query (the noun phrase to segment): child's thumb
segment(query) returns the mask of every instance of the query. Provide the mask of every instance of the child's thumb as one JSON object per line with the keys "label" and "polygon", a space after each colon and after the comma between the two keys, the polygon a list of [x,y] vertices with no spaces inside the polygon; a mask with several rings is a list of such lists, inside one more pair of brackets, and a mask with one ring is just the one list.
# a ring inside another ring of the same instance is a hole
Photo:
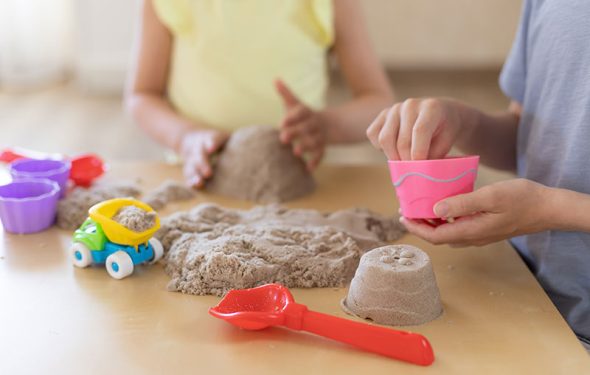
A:
{"label": "child's thumb", "polygon": [[275,86],[279,94],[283,100],[283,102],[287,108],[297,105],[300,103],[299,99],[295,95],[283,81],[278,78],[275,82]]}
{"label": "child's thumb", "polygon": [[486,210],[489,206],[486,192],[480,189],[474,192],[450,197],[436,203],[433,209],[438,218],[452,218],[470,215]]}

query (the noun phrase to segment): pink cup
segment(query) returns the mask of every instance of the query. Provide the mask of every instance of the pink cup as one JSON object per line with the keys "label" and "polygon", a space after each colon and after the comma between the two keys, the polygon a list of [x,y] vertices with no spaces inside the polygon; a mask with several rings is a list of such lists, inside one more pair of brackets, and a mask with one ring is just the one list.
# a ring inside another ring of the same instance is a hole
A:
{"label": "pink cup", "polygon": [[468,156],[464,157],[451,157],[443,159],[431,160],[401,161],[388,161],[392,182],[395,188],[402,212],[404,217],[415,219],[432,219],[437,218],[433,210],[434,205],[441,200],[451,196],[472,192],[474,188],[474,183],[477,175],[479,156]]}

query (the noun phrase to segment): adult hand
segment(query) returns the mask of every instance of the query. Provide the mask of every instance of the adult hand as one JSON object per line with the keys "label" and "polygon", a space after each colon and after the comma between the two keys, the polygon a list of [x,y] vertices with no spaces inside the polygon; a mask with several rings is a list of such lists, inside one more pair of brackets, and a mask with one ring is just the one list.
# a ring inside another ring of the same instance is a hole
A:
{"label": "adult hand", "polygon": [[223,145],[229,137],[228,133],[215,130],[202,130],[191,132],[184,136],[181,145],[181,154],[184,160],[183,172],[187,181],[191,186],[199,188],[203,186],[206,179],[210,178],[213,172],[210,160],[211,155],[218,151]]}
{"label": "adult hand", "polygon": [[454,246],[479,246],[520,235],[543,231],[550,229],[550,220],[553,208],[551,206],[552,199],[549,195],[553,189],[526,179],[516,179],[496,183],[482,188],[471,193],[459,195],[445,199],[437,203],[434,208],[435,214],[441,218],[456,218],[456,220],[437,226],[433,226],[422,220],[414,220],[403,218],[399,219],[410,232],[434,244],[450,244]]}
{"label": "adult hand", "polygon": [[462,122],[461,115],[463,106],[459,102],[449,99],[430,98],[426,99],[408,99],[382,111],[368,128],[366,133],[373,146],[382,150],[390,160],[413,160],[436,159],[444,158],[450,150],[461,131]]}
{"label": "adult hand", "polygon": [[285,107],[286,113],[280,124],[280,141],[286,144],[291,143],[293,152],[296,156],[304,158],[309,170],[315,169],[320,162],[324,154],[327,138],[326,130],[320,114],[307,106],[299,100],[285,84],[282,80],[277,80],[275,84],[277,90],[283,101]]}

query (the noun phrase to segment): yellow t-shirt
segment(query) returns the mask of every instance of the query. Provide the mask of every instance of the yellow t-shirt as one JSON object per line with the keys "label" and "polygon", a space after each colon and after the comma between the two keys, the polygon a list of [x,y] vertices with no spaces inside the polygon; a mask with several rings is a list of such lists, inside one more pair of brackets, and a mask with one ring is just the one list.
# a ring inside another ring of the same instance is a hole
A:
{"label": "yellow t-shirt", "polygon": [[332,0],[153,0],[159,18],[171,31],[174,37],[168,86],[168,97],[174,107],[181,113],[191,119],[202,121],[208,125],[227,130],[234,130],[240,127],[257,124],[268,124],[277,125],[284,113],[283,103],[272,83],[280,77],[304,103],[315,109],[323,108],[328,83],[327,52],[334,40]]}

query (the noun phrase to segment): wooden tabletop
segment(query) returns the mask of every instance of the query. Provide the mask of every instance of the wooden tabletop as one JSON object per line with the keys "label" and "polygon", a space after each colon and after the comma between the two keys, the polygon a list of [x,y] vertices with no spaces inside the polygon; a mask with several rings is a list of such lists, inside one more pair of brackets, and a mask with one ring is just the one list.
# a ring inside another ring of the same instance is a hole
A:
{"label": "wooden tabletop", "polygon": [[[444,306],[444,314],[434,321],[410,329],[426,336],[432,344],[437,359],[431,367],[419,367],[364,352],[308,334],[275,328],[254,332],[240,330],[208,315],[207,310],[220,299],[212,296],[194,296],[166,291],[167,277],[160,265],[139,267],[131,277],[120,281],[110,278],[104,268],[77,269],[72,266],[67,254],[71,233],[52,229],[35,235],[14,235],[0,232],[0,374],[88,374],[92,373],[141,374],[359,374],[364,373],[419,374],[568,374],[587,373],[590,368],[590,358],[514,250],[504,242],[480,248],[451,249],[445,246],[432,246],[410,235],[397,242],[418,245],[431,256]],[[292,203],[287,206],[330,210],[361,205],[383,213],[396,213],[397,204],[385,167],[324,167],[317,172],[319,187],[314,195]],[[121,163],[112,165],[107,179],[139,178],[146,192],[165,178],[181,178],[180,169],[162,164]],[[314,310],[350,319],[338,306],[347,289],[327,289],[293,290],[296,300]],[[160,215],[191,207],[197,202],[212,201],[231,207],[250,207],[246,204],[202,193],[195,201],[168,206]]]}

